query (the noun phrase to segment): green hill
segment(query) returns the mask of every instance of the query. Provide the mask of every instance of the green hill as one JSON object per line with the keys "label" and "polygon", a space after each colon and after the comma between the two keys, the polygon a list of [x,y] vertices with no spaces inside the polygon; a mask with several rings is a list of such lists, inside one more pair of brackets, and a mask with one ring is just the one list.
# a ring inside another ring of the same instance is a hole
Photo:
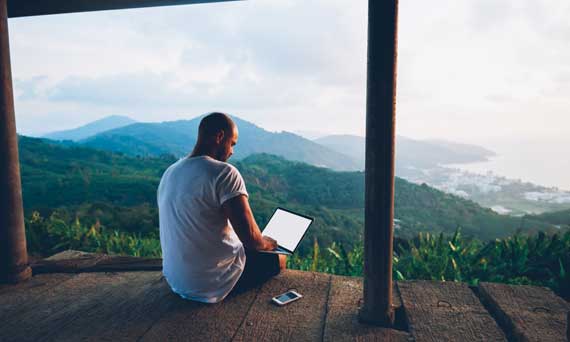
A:
{"label": "green hill", "polygon": [[125,116],[115,115],[111,115],[76,128],[72,129],[54,132],[47,134],[42,137],[55,140],[71,140],[76,141],[87,138],[96,134],[109,130],[129,125],[134,123],[137,121]]}
{"label": "green hill", "polygon": [[[191,152],[197,138],[198,126],[202,116],[189,120],[155,123],[138,123],[100,133],[78,142],[82,145],[99,149],[123,153],[134,156],[156,156],[164,154],[170,154],[180,157]],[[239,128],[239,147],[235,152],[234,159],[241,159],[256,153],[269,153],[285,157],[290,160],[301,161],[340,170],[357,170],[359,166],[357,162],[352,158],[297,135],[286,132],[269,132],[249,122],[233,117]]]}
{"label": "green hill", "polygon": [[[40,139],[20,137],[20,157],[25,211],[28,215],[34,210],[39,210],[44,217],[58,208],[61,215],[72,221],[77,215],[84,221],[100,219],[101,223],[110,228],[150,234],[156,233],[156,191],[162,172],[175,160],[172,156],[154,157],[134,157],[76,146],[65,147]],[[303,248],[307,248],[315,236],[324,246],[335,241],[350,246],[361,240],[363,226],[364,196],[364,174],[360,172],[338,172],[265,154],[249,156],[235,163],[245,178],[254,212],[259,224],[263,227],[276,206],[284,206],[315,217],[316,221],[308,236],[303,243]],[[553,226],[530,217],[523,220],[497,214],[474,203],[436,190],[425,185],[419,186],[397,178],[395,215],[398,220],[396,236],[408,237],[419,231],[443,232],[450,233],[461,227],[464,234],[486,240],[509,235],[520,229],[525,232],[548,229]]]}
{"label": "green hill", "polygon": [[544,213],[539,215],[527,215],[522,219],[526,219],[534,221],[537,220],[551,224],[560,229],[570,229],[570,209],[566,209],[568,210],[564,210]]}

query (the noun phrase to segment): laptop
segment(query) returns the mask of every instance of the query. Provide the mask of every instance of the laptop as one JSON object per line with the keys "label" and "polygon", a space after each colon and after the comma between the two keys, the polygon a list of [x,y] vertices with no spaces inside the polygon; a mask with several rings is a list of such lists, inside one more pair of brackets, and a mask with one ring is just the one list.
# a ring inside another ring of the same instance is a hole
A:
{"label": "laptop", "polygon": [[259,252],[278,254],[292,255],[295,251],[308,230],[309,226],[313,223],[314,219],[310,217],[279,207],[278,207],[273,214],[262,232],[263,237],[264,236],[270,237],[277,241],[278,246],[275,250],[269,251],[261,251]]}

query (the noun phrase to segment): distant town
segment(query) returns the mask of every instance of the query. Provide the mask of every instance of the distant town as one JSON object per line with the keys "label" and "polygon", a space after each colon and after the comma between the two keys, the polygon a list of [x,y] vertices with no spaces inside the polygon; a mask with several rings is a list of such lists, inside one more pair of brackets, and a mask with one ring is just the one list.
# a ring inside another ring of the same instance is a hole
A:
{"label": "distant town", "polygon": [[438,189],[476,202],[490,208],[498,213],[518,216],[526,214],[536,214],[549,211],[566,209],[570,207],[570,192],[561,190],[555,187],[546,187],[523,181],[519,179],[510,179],[496,174],[490,171],[484,174],[470,172],[456,168],[440,166],[428,169],[412,169],[408,168],[405,178],[417,184],[425,183]]}

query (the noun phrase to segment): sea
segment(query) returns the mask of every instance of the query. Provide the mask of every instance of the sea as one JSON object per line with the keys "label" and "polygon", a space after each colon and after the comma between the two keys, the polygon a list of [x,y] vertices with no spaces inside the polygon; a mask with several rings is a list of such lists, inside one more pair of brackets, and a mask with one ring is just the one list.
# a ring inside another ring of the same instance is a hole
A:
{"label": "sea", "polygon": [[512,179],[518,179],[538,185],[549,187],[555,187],[561,190],[570,191],[570,139],[561,139],[563,140],[505,142],[493,144],[492,147],[485,143],[485,147],[497,153],[497,157],[491,157],[488,161],[462,164],[454,164],[451,166],[470,172],[482,174],[486,174],[489,172]]}

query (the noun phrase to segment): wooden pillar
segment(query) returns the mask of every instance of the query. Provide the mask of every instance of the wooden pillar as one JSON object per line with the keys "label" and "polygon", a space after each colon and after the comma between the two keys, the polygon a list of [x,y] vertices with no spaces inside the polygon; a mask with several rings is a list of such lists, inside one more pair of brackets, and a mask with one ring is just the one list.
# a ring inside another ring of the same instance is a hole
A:
{"label": "wooden pillar", "polygon": [[32,273],[28,263],[24,225],[21,186],[14,107],[9,47],[7,8],[6,0],[0,0],[0,283],[10,283],[19,282],[30,278]]}
{"label": "wooden pillar", "polygon": [[395,124],[396,77],[398,0],[368,0],[368,55],[367,78],[366,129],[365,211],[364,259],[364,302],[359,314],[360,322],[383,326],[392,326],[394,322],[394,311],[392,307],[392,265],[393,243],[394,193]]}

